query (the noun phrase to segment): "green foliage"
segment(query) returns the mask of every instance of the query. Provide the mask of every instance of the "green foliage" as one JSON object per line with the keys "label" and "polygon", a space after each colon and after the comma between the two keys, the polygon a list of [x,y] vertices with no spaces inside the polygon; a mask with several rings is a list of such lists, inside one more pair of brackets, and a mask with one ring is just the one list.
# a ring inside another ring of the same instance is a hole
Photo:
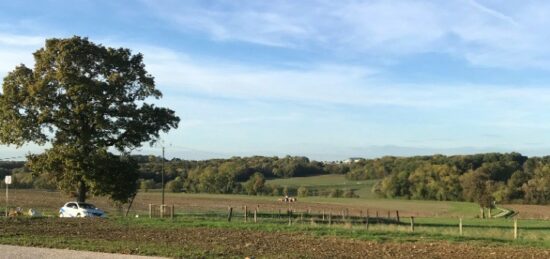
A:
{"label": "green foliage", "polygon": [[534,174],[532,179],[523,184],[522,189],[525,194],[525,199],[527,202],[534,203],[545,204],[550,202],[550,165],[545,165],[545,166],[535,169]]}
{"label": "green foliage", "polygon": [[168,191],[175,193],[182,192],[183,188],[183,182],[181,178],[180,177],[176,177],[175,179],[168,182],[167,183],[165,187]]}
{"label": "green foliage", "polygon": [[309,195],[309,191],[307,187],[303,186],[302,186],[297,189],[297,193],[299,197],[307,197]]}
{"label": "green foliage", "polygon": [[399,158],[387,157],[365,161],[363,170],[360,165],[353,165],[348,177],[354,179],[367,178],[383,164],[386,175],[381,182],[373,188],[374,192],[384,197],[402,197],[416,199],[449,200],[460,200],[475,201],[483,208],[492,208],[495,202],[522,202],[542,204],[550,202],[550,195],[547,187],[550,182],[546,167],[550,167],[550,157],[538,157],[528,158],[517,153],[500,154],[496,153],[489,153],[465,156],[444,156],[440,155]]}
{"label": "green foliage", "polygon": [[255,195],[260,194],[264,191],[265,183],[265,179],[263,175],[258,172],[253,174],[247,182],[246,182],[244,187],[247,194],[251,195]]}
{"label": "green foliage", "polygon": [[343,197],[348,198],[356,198],[360,197],[356,194],[354,189],[347,189],[343,191]]}
{"label": "green foliage", "polygon": [[148,192],[148,190],[153,189],[155,185],[155,182],[151,179],[147,179],[149,180],[142,179],[140,182],[140,189],[146,192]]}
{"label": "green foliage", "polygon": [[165,132],[177,126],[179,119],[172,110],[157,107],[145,101],[150,98],[161,98],[161,93],[155,87],[153,77],[146,72],[142,54],[133,55],[129,49],[120,48],[116,49],[94,44],[87,39],[75,37],[65,39],[48,39],[44,47],[34,53],[35,65],[33,70],[21,64],[7,75],[3,82],[3,92],[0,98],[0,143],[20,146],[29,142],[40,144],[51,143],[52,147],[43,154],[29,156],[29,168],[37,174],[54,174],[59,188],[76,196],[78,200],[84,201],[88,192],[98,195],[108,195],[116,202],[125,202],[134,195],[137,187],[137,163],[129,159],[109,154],[106,150],[112,146],[122,153],[141,146],[143,142],[154,142],[159,136],[160,130]]}
{"label": "green foliage", "polygon": [[328,197],[335,198],[342,197],[343,195],[343,191],[340,189],[336,188],[332,188],[328,193]]}

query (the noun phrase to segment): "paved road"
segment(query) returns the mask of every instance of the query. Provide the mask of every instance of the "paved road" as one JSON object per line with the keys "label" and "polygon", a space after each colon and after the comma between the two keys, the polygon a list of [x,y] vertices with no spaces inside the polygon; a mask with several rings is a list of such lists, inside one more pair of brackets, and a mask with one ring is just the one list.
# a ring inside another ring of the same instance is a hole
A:
{"label": "paved road", "polygon": [[161,258],[159,257],[151,257],[131,255],[115,254],[94,252],[82,251],[69,250],[65,249],[54,249],[44,248],[28,247],[5,245],[0,245],[0,258],[13,259],[15,258],[20,259],[26,259],[51,258],[62,259],[67,258],[71,258],[108,259],[128,259],[132,258],[141,259],[148,259]]}

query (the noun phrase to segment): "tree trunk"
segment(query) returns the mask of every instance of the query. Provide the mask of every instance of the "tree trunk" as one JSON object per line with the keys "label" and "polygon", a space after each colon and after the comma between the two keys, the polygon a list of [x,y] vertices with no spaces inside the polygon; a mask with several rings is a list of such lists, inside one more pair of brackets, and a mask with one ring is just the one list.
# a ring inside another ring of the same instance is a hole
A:
{"label": "tree trunk", "polygon": [[77,196],[77,202],[85,202],[86,199],[87,187],[84,181],[82,179],[79,183],[78,191]]}

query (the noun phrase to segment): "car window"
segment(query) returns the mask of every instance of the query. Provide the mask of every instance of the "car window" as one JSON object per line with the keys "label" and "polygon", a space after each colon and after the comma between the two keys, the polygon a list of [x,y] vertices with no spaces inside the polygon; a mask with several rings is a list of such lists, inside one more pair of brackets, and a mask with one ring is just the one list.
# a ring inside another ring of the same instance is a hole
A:
{"label": "car window", "polygon": [[94,209],[95,207],[94,205],[87,203],[79,203],[79,207],[81,208],[88,209]]}
{"label": "car window", "polygon": [[67,207],[72,208],[77,208],[77,205],[74,203],[69,203],[68,202]]}

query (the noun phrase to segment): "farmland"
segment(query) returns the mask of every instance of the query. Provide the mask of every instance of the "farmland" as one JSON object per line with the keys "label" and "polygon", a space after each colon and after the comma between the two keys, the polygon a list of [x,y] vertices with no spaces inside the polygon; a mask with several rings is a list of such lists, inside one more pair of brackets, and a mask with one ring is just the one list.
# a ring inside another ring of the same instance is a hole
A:
{"label": "farmland", "polygon": [[287,258],[304,257],[308,258],[363,257],[400,257],[404,258],[433,257],[439,258],[461,256],[465,258],[492,257],[516,258],[529,257],[541,258],[548,257],[550,253],[544,243],[514,242],[509,239],[489,238],[452,237],[448,234],[409,233],[378,229],[367,231],[361,228],[311,226],[305,225],[288,226],[284,224],[266,223],[259,224],[239,222],[228,223],[220,220],[188,216],[173,220],[151,219],[124,219],[118,218],[106,220],[45,218],[41,219],[11,219],[3,221],[0,225],[0,243],[76,249],[146,255],[158,255],[176,257],[228,257],[241,258],[249,256]]}
{"label": "farmland", "polygon": [[[118,208],[104,198],[90,198],[91,202],[108,211],[110,218],[106,220],[82,219],[59,219],[54,217],[2,219],[0,229],[0,243],[148,255],[158,255],[174,257],[242,257],[252,255],[262,257],[297,257],[296,250],[303,257],[362,257],[366,255],[377,257],[448,257],[460,254],[466,257],[492,257],[496,256],[529,257],[533,255],[548,257],[550,246],[550,224],[543,220],[520,219],[520,239],[513,240],[512,220],[506,219],[481,220],[476,218],[479,209],[476,204],[461,202],[451,202],[396,200],[365,198],[342,198],[306,197],[289,206],[276,201],[276,197],[262,196],[166,193],[166,203],[175,206],[176,217],[172,219],[147,218],[148,204],[160,202],[160,192],[139,192],[130,213],[130,217],[124,218]],[[27,209],[32,207],[41,211],[47,216],[55,216],[58,209],[69,198],[58,192],[30,190],[12,190],[10,194],[14,205]],[[378,212],[381,218],[387,218],[387,212],[391,212],[391,219],[395,218],[395,210],[399,210],[401,217],[400,223],[381,224],[372,219],[368,231],[359,215],[365,215],[368,211],[373,219]],[[540,215],[549,215],[550,211],[546,206],[509,205],[518,209],[524,218]],[[247,223],[243,219],[243,206],[258,210],[258,222],[254,223],[250,217]],[[327,220],[323,221],[320,213],[333,214],[333,224],[328,225]],[[464,217],[464,235],[458,233],[458,217]],[[233,220],[227,223],[227,207],[234,207]],[[290,208],[295,211],[289,224],[285,212]],[[415,230],[411,233],[409,216],[415,216]],[[350,220],[342,220],[339,213],[346,209]],[[299,218],[308,210],[312,214]]]}

